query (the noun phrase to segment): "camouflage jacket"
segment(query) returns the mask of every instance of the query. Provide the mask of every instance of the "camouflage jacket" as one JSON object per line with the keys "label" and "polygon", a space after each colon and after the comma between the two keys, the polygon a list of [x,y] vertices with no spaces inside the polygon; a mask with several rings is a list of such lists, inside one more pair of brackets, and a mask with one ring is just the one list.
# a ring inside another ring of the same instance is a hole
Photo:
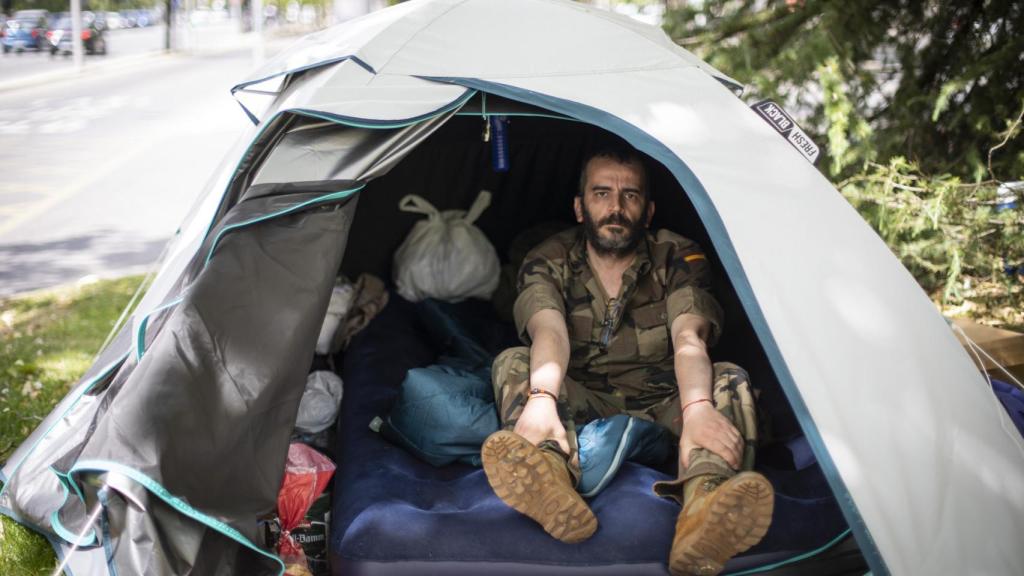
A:
{"label": "camouflage jacket", "polygon": [[581,226],[557,234],[541,243],[528,254],[520,269],[517,281],[518,295],[514,308],[516,327],[523,341],[529,343],[526,325],[533,314],[544,309],[558,310],[566,319],[571,346],[568,377],[593,389],[632,396],[638,400],[649,401],[669,396],[676,391],[670,331],[671,322],[682,313],[694,313],[707,318],[713,327],[708,345],[718,340],[723,322],[722,309],[711,294],[711,270],[703,251],[696,243],[667,230],[647,234],[631,266],[624,274],[620,298],[609,298],[589,265]]}

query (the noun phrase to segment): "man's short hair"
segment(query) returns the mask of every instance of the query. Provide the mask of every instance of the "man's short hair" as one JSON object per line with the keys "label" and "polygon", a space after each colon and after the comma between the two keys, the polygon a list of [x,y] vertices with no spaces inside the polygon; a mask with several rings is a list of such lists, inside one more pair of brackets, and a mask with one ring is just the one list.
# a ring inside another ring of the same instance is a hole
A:
{"label": "man's short hair", "polygon": [[636,149],[624,142],[615,142],[598,145],[585,155],[581,165],[577,195],[582,197],[585,192],[586,180],[587,176],[586,172],[588,164],[595,158],[607,158],[624,165],[632,164],[639,167],[643,178],[643,191],[645,198],[649,200],[649,185],[648,172],[644,158]]}

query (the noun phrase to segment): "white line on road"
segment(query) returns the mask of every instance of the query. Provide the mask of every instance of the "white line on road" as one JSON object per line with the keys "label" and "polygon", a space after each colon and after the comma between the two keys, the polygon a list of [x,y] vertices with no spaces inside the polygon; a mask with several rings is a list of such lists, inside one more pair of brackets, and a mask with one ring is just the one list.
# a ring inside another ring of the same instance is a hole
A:
{"label": "white line on road", "polygon": [[131,151],[118,155],[95,167],[86,178],[69,183],[66,187],[59,188],[45,198],[34,203],[5,221],[0,222],[0,237],[22,224],[44,213],[58,204],[95,185],[100,184],[103,180],[108,179],[118,170],[134,161],[139,157],[152,150],[159,141],[154,139],[145,144],[129,147]]}

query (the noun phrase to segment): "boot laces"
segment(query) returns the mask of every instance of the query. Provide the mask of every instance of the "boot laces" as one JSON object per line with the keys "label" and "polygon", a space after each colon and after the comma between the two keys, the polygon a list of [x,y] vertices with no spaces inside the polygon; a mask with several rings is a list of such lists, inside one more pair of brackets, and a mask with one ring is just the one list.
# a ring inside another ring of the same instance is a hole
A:
{"label": "boot laces", "polygon": [[701,488],[706,492],[712,492],[727,479],[723,476],[712,476],[709,478],[705,479],[701,485]]}

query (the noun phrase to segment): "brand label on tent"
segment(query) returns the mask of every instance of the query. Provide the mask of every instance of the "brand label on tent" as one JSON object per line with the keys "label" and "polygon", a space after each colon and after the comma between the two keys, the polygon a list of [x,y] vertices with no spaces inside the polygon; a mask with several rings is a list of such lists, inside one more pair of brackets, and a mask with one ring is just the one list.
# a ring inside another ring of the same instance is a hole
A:
{"label": "brand label on tent", "polygon": [[802,154],[814,165],[820,153],[820,149],[784,110],[775,103],[769,100],[763,100],[751,106],[757,113],[782,135]]}

